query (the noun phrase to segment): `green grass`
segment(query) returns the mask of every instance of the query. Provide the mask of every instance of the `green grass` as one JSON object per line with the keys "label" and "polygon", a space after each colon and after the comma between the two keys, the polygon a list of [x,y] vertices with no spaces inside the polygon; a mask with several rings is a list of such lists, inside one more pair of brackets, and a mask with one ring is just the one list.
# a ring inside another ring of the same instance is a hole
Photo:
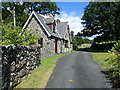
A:
{"label": "green grass", "polygon": [[96,62],[104,69],[106,70],[110,70],[109,69],[111,65],[109,60],[106,60],[110,57],[110,53],[104,52],[92,52],[93,57]]}
{"label": "green grass", "polygon": [[79,48],[85,48],[91,46],[91,44],[83,44],[79,46],[77,47]]}
{"label": "green grass", "polygon": [[109,75],[109,77],[111,81],[114,88],[119,88],[120,86],[120,81],[119,76],[120,78],[120,74],[119,70],[120,70],[118,66],[119,64],[114,62],[117,62],[115,61],[110,61],[112,60],[116,60],[117,56],[116,57],[115,53],[109,54],[111,53],[94,53],[93,51],[92,55],[93,54],[94,59],[104,70],[107,75]]}
{"label": "green grass", "polygon": [[49,78],[53,71],[56,64],[57,59],[73,52],[69,52],[69,53],[62,54],[50,57],[43,59],[41,59],[41,63],[39,67],[33,70],[32,73],[27,76],[16,88],[45,88],[46,85],[49,79]]}

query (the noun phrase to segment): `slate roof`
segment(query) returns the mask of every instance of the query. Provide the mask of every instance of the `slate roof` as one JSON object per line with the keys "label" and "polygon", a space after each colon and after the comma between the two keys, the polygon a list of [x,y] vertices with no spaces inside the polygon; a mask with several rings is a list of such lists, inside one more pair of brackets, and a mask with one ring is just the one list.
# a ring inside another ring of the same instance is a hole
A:
{"label": "slate roof", "polygon": [[57,23],[57,30],[63,40],[63,37],[65,40],[65,36],[68,25],[68,22],[61,22]]}
{"label": "slate roof", "polygon": [[65,36],[68,25],[68,22],[57,22],[57,28],[56,33],[52,32],[48,26],[47,24],[52,23],[54,22],[55,18],[44,18],[43,15],[39,14],[38,13],[33,11],[32,13],[25,24],[23,28],[24,30],[25,28],[28,24],[33,15],[34,15],[41,24],[48,35],[50,38],[51,36],[61,39],[65,39]]}
{"label": "slate roof", "polygon": [[54,22],[55,18],[54,17],[52,18],[46,18],[44,19],[46,24],[49,24]]}
{"label": "slate roof", "polygon": [[47,25],[46,26],[45,18],[43,17],[39,14],[35,12],[35,13],[44,26],[49,33],[50,35],[55,37],[60,38],[58,34],[57,33],[53,33]]}

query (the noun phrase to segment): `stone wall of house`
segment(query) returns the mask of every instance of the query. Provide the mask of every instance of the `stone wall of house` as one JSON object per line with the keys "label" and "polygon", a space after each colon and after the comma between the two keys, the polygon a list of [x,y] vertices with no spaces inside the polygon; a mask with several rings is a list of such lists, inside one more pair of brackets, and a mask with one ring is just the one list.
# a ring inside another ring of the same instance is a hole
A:
{"label": "stone wall of house", "polygon": [[62,40],[61,44],[62,42],[62,53],[66,52],[65,51],[65,42]]}
{"label": "stone wall of house", "polygon": [[57,49],[58,53],[59,53],[63,52],[61,50],[61,41],[59,40],[58,39],[57,44],[58,48]]}
{"label": "stone wall of house", "polygon": [[43,38],[43,44],[41,50],[41,57],[43,58],[51,56],[55,54],[55,44],[54,46],[55,39],[49,38],[48,38],[46,33],[43,29],[39,23],[36,19],[37,18],[33,17],[26,28],[27,29],[33,30],[32,31],[34,35],[37,35]]}
{"label": "stone wall of house", "polygon": [[37,18],[33,17],[26,28],[27,29],[29,29],[32,33],[32,34],[42,37],[46,36],[45,30],[44,32],[43,29],[39,23],[36,19]]}
{"label": "stone wall of house", "polygon": [[70,41],[68,41],[68,47],[65,47],[65,41],[62,41],[62,53],[69,52],[73,50],[72,47],[73,47],[71,43],[70,45]]}
{"label": "stone wall of house", "polygon": [[26,75],[30,73],[33,69],[37,68],[40,64],[40,51],[41,47],[37,46],[2,46],[0,47],[0,51],[2,54],[2,85],[3,89],[6,89],[7,90],[12,88],[21,82],[21,80],[25,78]]}
{"label": "stone wall of house", "polygon": [[[43,38],[43,44],[41,50],[41,57],[43,58],[51,56],[55,54],[55,38],[48,38],[46,33],[43,28],[42,28],[40,24],[36,19],[34,16],[33,17],[30,21],[27,27],[26,28],[26,29],[30,29],[31,31],[31,33],[32,31],[34,35],[37,35]],[[67,48],[65,48],[65,43],[63,43],[63,40],[58,40],[57,45],[58,53],[59,53],[63,52],[62,53],[67,52],[70,50]],[[67,29],[66,39],[70,40],[68,39],[71,39],[69,37],[69,33]],[[69,45],[70,47],[70,44]]]}
{"label": "stone wall of house", "polygon": [[51,38],[44,37],[43,40],[43,45],[41,49],[41,57],[44,58],[55,55],[55,39],[51,39]]}

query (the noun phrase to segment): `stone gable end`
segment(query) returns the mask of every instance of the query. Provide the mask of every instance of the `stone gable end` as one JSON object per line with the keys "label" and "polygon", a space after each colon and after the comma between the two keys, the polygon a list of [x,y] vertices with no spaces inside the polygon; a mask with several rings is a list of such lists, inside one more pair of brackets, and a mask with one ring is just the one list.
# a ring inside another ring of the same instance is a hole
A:
{"label": "stone gable end", "polygon": [[30,29],[34,35],[42,36],[43,37],[47,37],[47,35],[43,28],[42,28],[40,24],[34,16],[33,16],[29,23],[28,22],[28,27],[27,25],[26,29]]}
{"label": "stone gable end", "polygon": [[28,22],[28,27],[27,25],[26,29],[30,29],[34,35],[41,36],[42,36],[43,40],[43,44],[41,50],[41,56],[42,58],[47,57],[51,55],[55,54],[55,50],[54,43],[55,40],[51,38],[48,38],[47,34],[46,33],[43,28],[34,16],[33,16],[29,23]]}

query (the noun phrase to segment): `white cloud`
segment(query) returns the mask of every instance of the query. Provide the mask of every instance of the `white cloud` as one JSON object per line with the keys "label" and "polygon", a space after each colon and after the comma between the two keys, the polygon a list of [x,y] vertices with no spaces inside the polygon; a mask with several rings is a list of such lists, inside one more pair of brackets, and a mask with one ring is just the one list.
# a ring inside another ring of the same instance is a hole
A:
{"label": "white cloud", "polygon": [[81,21],[82,14],[81,16],[75,16],[76,13],[75,12],[71,12],[69,15],[65,12],[61,12],[61,15],[56,17],[59,19],[61,19],[59,20],[63,22],[68,21],[70,28],[71,31],[74,31],[74,34],[77,34],[77,32],[81,32],[81,29],[83,29],[83,27],[81,23],[82,19]]}

